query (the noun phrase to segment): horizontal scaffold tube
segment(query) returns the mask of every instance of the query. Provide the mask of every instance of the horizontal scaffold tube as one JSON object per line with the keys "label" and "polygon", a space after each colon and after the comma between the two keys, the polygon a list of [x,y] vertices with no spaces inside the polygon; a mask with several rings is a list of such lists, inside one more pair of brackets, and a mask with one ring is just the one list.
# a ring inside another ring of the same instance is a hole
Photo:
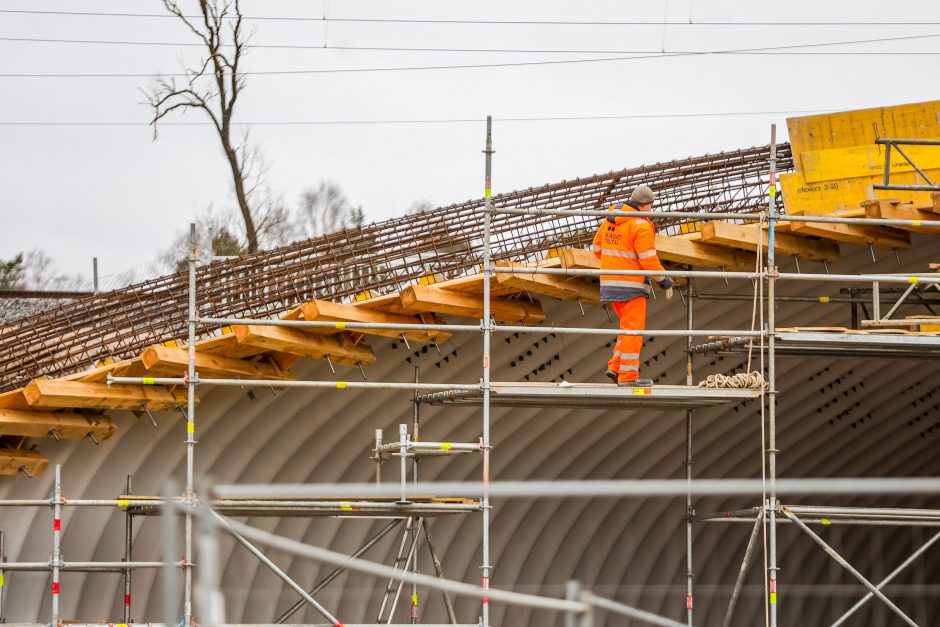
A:
{"label": "horizontal scaffold tube", "polygon": [[[116,507],[120,508],[137,507],[163,503],[163,499],[159,498],[143,498],[137,499],[132,498],[128,499],[63,499],[61,505],[64,507]],[[0,507],[16,506],[37,507],[51,507],[55,505],[53,499],[0,499]]]}
{"label": "horizontal scaffold tube", "polygon": [[[630,480],[496,481],[488,483],[491,496],[545,498],[568,497],[578,498],[591,497],[685,496],[689,490],[694,495],[762,495],[766,485],[761,479],[700,479],[691,485],[684,479],[634,479]],[[777,481],[778,489],[793,494],[940,494],[940,477],[888,477],[882,478],[833,478],[781,479]],[[261,484],[219,485],[214,488],[215,493],[224,498],[247,498],[251,497],[292,498],[340,496],[344,494],[368,493],[378,496],[399,496],[400,489],[398,485],[367,483],[322,483],[318,484]],[[420,482],[409,485],[415,494],[431,493],[470,497],[481,494],[482,482]]]}
{"label": "horizontal scaffold tube", "polygon": [[[480,443],[466,443],[434,442],[422,441],[420,442],[409,442],[405,444],[407,450],[428,451],[482,451]],[[381,452],[398,453],[403,445],[399,442],[382,444],[377,450]]]}
{"label": "horizontal scaffold tube", "polygon": [[765,334],[761,331],[739,330],[706,329],[690,330],[680,329],[628,330],[612,328],[608,329],[569,327],[539,326],[540,327],[505,325],[494,325],[492,328],[493,332],[516,333],[562,333],[594,335],[659,336],[698,337],[705,336],[726,336],[759,337]]}
{"label": "horizontal scaffold tube", "polygon": [[499,266],[492,268],[492,272],[499,274],[515,274],[519,275],[540,274],[570,276],[632,276],[643,277],[650,276],[708,278],[751,280],[762,278],[765,273],[759,272],[692,271],[686,270],[622,270],[575,268],[554,268],[517,266]]}
{"label": "horizontal scaffold tube", "polygon": [[[336,381],[310,381],[282,380],[224,379],[201,378],[196,382],[200,385],[210,385],[234,387],[245,387],[308,388],[334,388],[339,389],[354,388],[377,389],[423,390],[480,390],[480,384],[444,384],[401,382]],[[189,382],[184,378],[108,377],[108,384],[155,385],[184,385]]]}
{"label": "horizontal scaffold tube", "polygon": [[825,216],[781,216],[780,221],[811,223],[823,223],[850,224],[866,226],[909,226],[940,227],[940,220],[889,219],[883,218],[844,218]]}
{"label": "horizontal scaffold tube", "polygon": [[836,274],[778,273],[775,278],[780,280],[835,282],[861,282],[868,283],[872,282],[895,283],[940,283],[940,275],[920,273],[912,274],[862,274],[858,275]]}
{"label": "horizontal scaffold tube", "polygon": [[[59,562],[59,569],[64,571],[87,572],[98,572],[102,571],[109,572],[142,569],[153,569],[162,568],[167,566],[182,567],[182,562],[169,564],[161,562]],[[53,566],[52,562],[8,562],[2,564],[2,571],[19,572],[39,572],[52,570]]]}

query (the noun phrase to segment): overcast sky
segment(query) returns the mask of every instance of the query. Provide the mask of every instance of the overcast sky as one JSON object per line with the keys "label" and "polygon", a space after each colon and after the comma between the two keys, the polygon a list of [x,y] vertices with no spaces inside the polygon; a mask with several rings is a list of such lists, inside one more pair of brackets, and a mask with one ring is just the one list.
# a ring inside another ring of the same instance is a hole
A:
{"label": "overcast sky", "polygon": [[[888,3],[870,0],[761,2],[742,0],[643,2],[482,1],[472,2],[361,0],[243,0],[245,15],[310,18],[314,20],[250,20],[254,44],[314,46],[309,49],[254,48],[246,59],[246,72],[356,68],[378,68],[584,60],[588,62],[477,68],[250,76],[235,117],[247,125],[270,166],[269,183],[293,203],[304,188],[332,178],[372,221],[401,214],[416,200],[441,205],[481,196],[483,122],[392,124],[308,124],[323,121],[482,120],[488,113],[495,117],[494,192],[499,192],[664,160],[767,143],[770,123],[778,123],[784,141],[786,116],[937,99],[935,76],[940,50],[940,4],[933,0]],[[153,83],[149,77],[13,77],[9,74],[149,74],[178,72],[200,49],[185,46],[21,41],[25,38],[134,42],[193,43],[192,34],[174,18],[15,13],[11,10],[162,14],[160,0],[0,0],[0,198],[4,219],[0,235],[0,259],[40,247],[65,271],[89,273],[95,255],[105,276],[151,262],[199,211],[234,207],[231,183],[216,136],[208,125],[165,125],[154,142],[141,89]],[[504,24],[336,21],[339,17],[427,20],[618,22],[622,24]],[[383,51],[338,49],[333,47],[519,49],[537,52]],[[616,119],[512,121],[505,118],[648,116]],[[751,50],[762,53],[665,56],[657,53]],[[204,122],[192,113],[167,121]],[[751,22],[745,25],[709,25],[705,22]],[[92,122],[129,122],[137,125],[96,125]],[[640,50],[655,56],[636,59]]]}

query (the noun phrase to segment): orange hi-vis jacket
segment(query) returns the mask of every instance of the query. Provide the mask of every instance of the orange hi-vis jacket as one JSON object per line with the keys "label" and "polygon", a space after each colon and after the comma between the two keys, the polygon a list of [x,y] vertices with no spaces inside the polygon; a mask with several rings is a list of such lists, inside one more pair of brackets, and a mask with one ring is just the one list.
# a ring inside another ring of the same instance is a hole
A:
{"label": "orange hi-vis jacket", "polygon": [[[655,245],[655,227],[649,219],[644,217],[612,216],[605,219],[600,226],[593,240],[593,254],[601,260],[601,270],[664,270],[657,256]],[[606,275],[601,274],[600,279],[601,302],[624,302],[640,297],[649,297],[651,291],[650,282],[646,277],[640,276]],[[627,211],[637,210],[627,204],[611,205],[608,210]],[[664,276],[652,276],[653,281],[661,281]]]}

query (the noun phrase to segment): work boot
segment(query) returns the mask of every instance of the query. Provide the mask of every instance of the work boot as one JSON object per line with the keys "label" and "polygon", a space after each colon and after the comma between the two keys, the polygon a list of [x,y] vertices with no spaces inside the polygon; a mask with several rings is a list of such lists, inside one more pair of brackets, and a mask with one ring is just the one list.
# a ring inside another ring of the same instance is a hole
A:
{"label": "work boot", "polygon": [[606,372],[606,376],[610,379],[615,383],[618,381],[618,374],[615,370],[608,369]]}
{"label": "work boot", "polygon": [[653,381],[649,379],[640,378],[632,381],[622,382],[618,382],[618,387],[628,387],[651,388],[653,385]]}

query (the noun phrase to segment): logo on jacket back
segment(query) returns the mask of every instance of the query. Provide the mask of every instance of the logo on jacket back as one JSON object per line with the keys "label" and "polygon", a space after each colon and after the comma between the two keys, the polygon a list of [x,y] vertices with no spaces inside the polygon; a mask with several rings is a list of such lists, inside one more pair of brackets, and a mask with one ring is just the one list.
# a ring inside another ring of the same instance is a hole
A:
{"label": "logo on jacket back", "polygon": [[604,238],[604,243],[610,245],[619,245],[622,235],[616,231],[614,227],[609,227],[605,233]]}

